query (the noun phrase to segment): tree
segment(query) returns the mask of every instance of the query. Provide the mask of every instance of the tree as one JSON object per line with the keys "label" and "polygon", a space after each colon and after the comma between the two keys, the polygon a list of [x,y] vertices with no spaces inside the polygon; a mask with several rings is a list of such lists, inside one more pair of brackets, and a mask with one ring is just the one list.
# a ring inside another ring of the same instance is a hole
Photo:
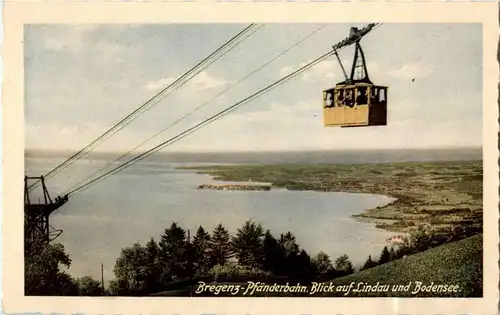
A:
{"label": "tree", "polygon": [[313,278],[314,272],[310,257],[306,251],[302,249],[298,255],[296,257],[294,265],[295,265],[294,272],[291,276],[293,277],[294,276],[298,278],[308,282]]}
{"label": "tree", "polygon": [[377,262],[373,261],[371,256],[370,254],[368,258],[360,270],[363,270],[372,268],[376,266],[377,266]]}
{"label": "tree", "polygon": [[412,250],[414,252],[418,252],[426,250],[434,246],[433,242],[435,237],[435,231],[430,227],[428,227],[421,225],[418,228],[410,233],[408,245]]}
{"label": "tree", "polygon": [[186,238],[186,231],[179,226],[174,222],[169,228],[165,229],[159,242],[160,253],[159,254],[161,264],[163,268],[162,278],[164,283],[176,279],[187,277],[189,273],[188,268]]}
{"label": "tree", "polygon": [[144,284],[145,288],[144,290],[149,293],[153,293],[159,291],[161,288],[161,281],[162,271],[163,271],[160,259],[160,250],[159,246],[155,240],[152,238],[146,243],[145,248],[147,259],[147,263],[145,273],[145,282]]}
{"label": "tree", "polygon": [[280,235],[279,244],[283,251],[285,256],[289,256],[298,255],[300,248],[298,244],[296,243],[296,239],[294,235],[290,232],[286,232],[288,233],[282,234]]}
{"label": "tree", "polygon": [[330,258],[325,252],[321,251],[314,257],[313,257],[312,261],[316,274],[320,275],[324,275],[329,273],[333,270],[333,266]]}
{"label": "tree", "polygon": [[394,247],[392,245],[391,248],[389,252],[390,254],[390,261],[396,260],[398,258],[398,254]]}
{"label": "tree", "polygon": [[232,251],[230,241],[230,236],[227,230],[220,224],[214,229],[210,244],[210,250],[212,265],[224,265],[232,256]]}
{"label": "tree", "polygon": [[282,259],[278,242],[271,234],[270,230],[266,230],[264,235],[263,246],[264,255],[263,268],[265,271],[269,271],[276,275],[280,263]]}
{"label": "tree", "polygon": [[349,259],[348,255],[344,254],[336,259],[335,264],[335,269],[340,276],[352,274],[354,271],[353,265]]}
{"label": "tree", "polygon": [[314,273],[314,267],[310,257],[306,251],[300,249],[300,247],[296,242],[295,236],[291,232],[287,232],[280,235],[278,242],[279,253],[277,266],[275,275],[286,276],[291,280],[304,281],[309,281],[312,277]]}
{"label": "tree", "polygon": [[86,276],[77,280],[78,285],[79,289],[79,294],[82,296],[103,296],[105,292],[104,291],[100,282],[88,276]]}
{"label": "tree", "polygon": [[150,238],[150,240],[146,243],[145,248],[146,246],[146,251],[150,260],[153,262],[157,262],[159,257],[160,249],[154,238]]}
{"label": "tree", "polygon": [[239,263],[246,266],[257,268],[263,267],[262,266],[264,258],[263,241],[263,230],[260,224],[250,221],[246,221],[243,227],[237,231],[236,237],[232,237],[232,245]]}
{"label": "tree", "polygon": [[257,268],[253,268],[246,266],[239,265],[233,264],[228,264],[224,265],[216,265],[210,270],[209,274],[217,281],[233,281],[239,277],[248,277],[269,276],[270,273]]}
{"label": "tree", "polygon": [[25,295],[47,295],[51,296],[78,295],[78,286],[75,280],[66,273],[60,270],[61,265],[69,268],[71,264],[71,260],[66,253],[62,244],[58,243],[54,244],[47,244],[36,247],[31,247],[31,250],[25,252]]}
{"label": "tree", "polygon": [[384,246],[384,247],[379,258],[378,263],[379,265],[384,264],[390,261],[391,257],[391,255],[387,247],[388,246]]}
{"label": "tree", "polygon": [[296,239],[294,235],[290,232],[285,233],[280,235],[278,242],[278,248],[279,250],[278,263],[276,267],[276,275],[283,276],[293,277],[297,278],[303,272],[300,270],[303,266],[303,261],[299,258],[300,250],[300,246],[296,243]]}
{"label": "tree", "polygon": [[211,269],[210,252],[210,244],[211,238],[209,234],[204,230],[202,226],[199,226],[196,234],[193,239],[193,245],[195,258],[194,260],[195,268],[198,274],[203,275],[207,273]]}
{"label": "tree", "polygon": [[123,248],[120,255],[115,264],[114,269],[115,280],[109,285],[112,292],[117,295],[142,295],[147,294],[147,286],[148,272],[149,256],[146,247],[141,246],[138,242],[129,247]]}

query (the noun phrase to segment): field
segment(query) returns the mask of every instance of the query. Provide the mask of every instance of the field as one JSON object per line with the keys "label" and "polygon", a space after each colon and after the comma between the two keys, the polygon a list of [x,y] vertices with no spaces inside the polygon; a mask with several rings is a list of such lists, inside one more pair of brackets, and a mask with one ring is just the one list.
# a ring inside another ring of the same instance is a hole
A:
{"label": "field", "polygon": [[482,228],[482,161],[473,161],[459,162],[402,163],[341,165],[252,165],[209,166],[189,167],[196,170],[200,173],[213,175],[215,180],[236,181],[248,181],[272,183],[274,187],[281,187],[291,190],[305,190],[378,194],[393,197],[395,201],[385,206],[369,209],[362,213],[355,215],[358,219],[373,221],[379,228],[397,232],[408,232],[418,224],[427,223],[438,229],[446,230],[452,226],[463,226],[480,232]]}

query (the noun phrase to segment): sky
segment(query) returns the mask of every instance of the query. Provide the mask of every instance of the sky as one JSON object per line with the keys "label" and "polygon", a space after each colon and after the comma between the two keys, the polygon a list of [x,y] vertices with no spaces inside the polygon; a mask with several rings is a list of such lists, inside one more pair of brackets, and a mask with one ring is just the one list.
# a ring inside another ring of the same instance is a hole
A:
{"label": "sky", "polygon": [[[343,128],[323,126],[322,109],[322,91],[345,79],[335,57],[331,57],[297,77],[168,147],[163,151],[249,151],[435,148],[482,146],[482,32],[480,24],[383,24],[361,40],[371,80],[376,84],[388,86],[388,125],[381,127]],[[245,24],[153,24],[145,25],[25,25],[25,144],[27,149],[60,150],[79,150],[187,71],[244,28]],[[198,111],[137,150],[144,151],[190,127],[276,81],[302,65],[328,52],[334,44],[348,36],[350,27],[364,25],[338,24],[266,24],[246,40],[95,149],[104,152],[130,150],[206,101],[211,100]],[[237,82],[314,31],[313,35],[243,82]],[[350,68],[354,51],[353,45],[338,53],[345,67]],[[229,88],[227,92],[214,99],[216,95]]]}

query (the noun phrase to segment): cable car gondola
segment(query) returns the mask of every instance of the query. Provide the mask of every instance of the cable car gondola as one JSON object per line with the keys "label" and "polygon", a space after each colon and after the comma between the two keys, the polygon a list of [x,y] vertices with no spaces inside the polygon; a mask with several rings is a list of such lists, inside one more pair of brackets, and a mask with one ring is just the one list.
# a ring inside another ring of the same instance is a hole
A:
{"label": "cable car gondola", "polygon": [[[361,30],[355,28],[351,28],[350,36],[346,39],[333,47],[345,77],[344,81],[337,83],[335,87],[323,91],[323,102],[324,126],[354,127],[387,125],[387,93],[388,87],[373,84],[369,78],[363,51],[359,42],[363,36],[370,31],[373,26],[371,25]],[[337,49],[351,44],[355,44],[355,52],[350,77],[348,77],[337,53]]]}

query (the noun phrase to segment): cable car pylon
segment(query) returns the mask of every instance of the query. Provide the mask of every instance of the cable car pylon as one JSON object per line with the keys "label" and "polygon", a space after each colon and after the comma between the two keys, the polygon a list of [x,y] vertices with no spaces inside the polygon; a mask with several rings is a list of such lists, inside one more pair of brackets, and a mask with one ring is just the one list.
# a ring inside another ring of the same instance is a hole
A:
{"label": "cable car pylon", "polygon": [[[25,246],[29,246],[24,250],[31,250],[40,248],[52,241],[62,234],[62,230],[56,230],[51,227],[49,223],[49,218],[51,214],[67,202],[68,202],[68,196],[66,195],[62,197],[58,196],[53,201],[45,184],[44,176],[34,177],[25,176],[24,181],[24,198],[25,234]],[[41,182],[41,191],[43,194],[42,200],[34,201],[28,188],[30,180]]]}

